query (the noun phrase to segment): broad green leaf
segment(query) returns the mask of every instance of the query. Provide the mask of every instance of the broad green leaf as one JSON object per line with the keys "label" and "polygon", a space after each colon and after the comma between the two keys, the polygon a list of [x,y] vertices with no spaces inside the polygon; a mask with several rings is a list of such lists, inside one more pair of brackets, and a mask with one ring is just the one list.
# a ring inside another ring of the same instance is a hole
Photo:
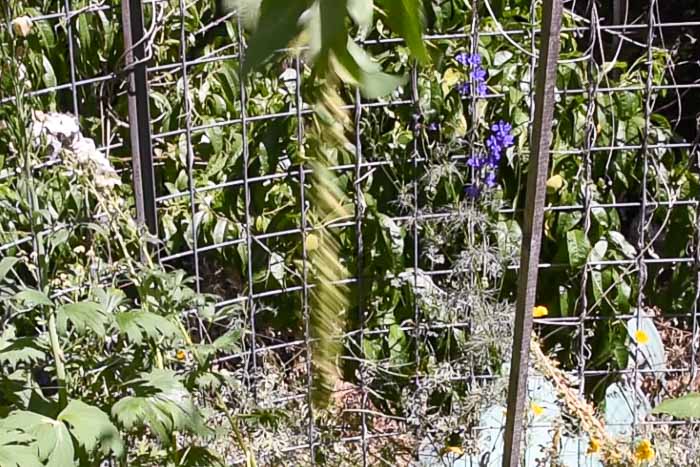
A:
{"label": "broad green leaf", "polygon": [[12,257],[5,257],[0,262],[0,282],[4,281],[7,275],[12,269],[19,260],[18,258]]}
{"label": "broad green leaf", "polygon": [[374,4],[373,0],[347,0],[347,9],[350,16],[361,29],[361,34],[366,34],[373,25]]}
{"label": "broad green leaf", "polygon": [[139,310],[137,311],[122,312],[115,314],[115,320],[120,331],[127,335],[128,339],[133,342],[139,344],[143,341],[143,336],[152,339],[158,339],[162,337],[173,338],[180,334],[176,325],[165,317],[146,311]]}
{"label": "broad green leaf", "polygon": [[15,300],[21,301],[29,305],[34,305],[32,306],[40,305],[53,306],[52,301],[48,298],[46,294],[40,291],[32,289],[26,289],[17,293],[14,297]]}
{"label": "broad green leaf", "polygon": [[347,6],[347,0],[318,0],[320,8],[321,48],[321,54],[323,58],[332,51],[338,51],[345,46],[347,34],[345,22],[345,17]]}
{"label": "broad green leaf", "polygon": [[7,340],[0,338],[0,362],[14,368],[19,363],[30,363],[45,359],[46,353],[38,338],[34,337],[21,337]]}
{"label": "broad green leaf", "polygon": [[415,59],[420,62],[428,62],[428,54],[426,46],[422,36],[423,25],[422,22],[422,8],[420,0],[381,0],[378,4],[385,14],[385,20],[395,32],[404,38]]}
{"label": "broad green leaf", "polygon": [[201,344],[197,346],[197,350],[200,355],[205,358],[219,351],[237,352],[241,350],[241,329],[234,329],[219,337],[211,344]]}
{"label": "broad green leaf", "polygon": [[636,256],[636,251],[635,247],[630,244],[624,236],[624,235],[619,232],[612,231],[607,233],[610,240],[627,258],[632,259]]}
{"label": "broad green leaf", "polygon": [[244,63],[244,74],[266,61],[277,50],[286,47],[300,32],[299,26],[301,14],[311,6],[311,0],[262,0],[260,18],[257,30],[250,39]]}
{"label": "broad green leaf", "polygon": [[123,453],[123,445],[119,432],[112,423],[108,415],[96,407],[87,404],[79,400],[72,400],[59,415],[58,419],[68,424],[71,433],[80,444],[89,452],[93,451],[99,448],[102,453],[106,455],[111,451],[118,457],[121,457]]}
{"label": "broad green leaf", "polygon": [[105,314],[101,305],[93,302],[81,302],[64,305],[58,308],[57,313],[57,320],[59,329],[65,333],[67,329],[67,322],[70,321],[78,332],[82,334],[87,329],[91,330],[100,337],[105,338],[105,327],[109,320],[109,315]]}
{"label": "broad green leaf", "polygon": [[591,247],[588,239],[582,230],[573,230],[566,233],[567,247],[570,267],[576,269],[584,265],[591,249]]}
{"label": "broad green leaf", "polygon": [[5,467],[44,467],[38,457],[38,453],[36,447],[34,446],[35,440],[31,435],[16,430],[6,431],[0,428],[0,466]]}
{"label": "broad green leaf", "polygon": [[127,429],[146,426],[156,434],[164,444],[169,444],[172,440],[172,432],[186,430],[199,435],[208,435],[210,430],[202,425],[201,416],[193,401],[191,396],[174,371],[157,369],[150,373],[143,373],[140,379],[130,384],[130,389],[134,391],[135,395],[126,397],[118,401],[112,408],[112,415]]}
{"label": "broad green leaf", "polygon": [[336,71],[343,80],[348,83],[359,87],[364,96],[371,99],[383,97],[389,94],[402,85],[406,83],[408,77],[391,75],[381,72],[381,66],[373,61],[367,53],[353,41],[347,37],[347,48],[343,48],[335,51],[335,57],[339,66]]}
{"label": "broad green leaf", "polygon": [[14,411],[10,415],[0,422],[0,427],[17,430],[32,436],[37,440],[36,446],[39,458],[46,463],[46,467],[68,467],[76,465],[74,461],[74,450],[73,441],[67,427],[63,422],[29,411]]}
{"label": "broad green leaf", "polygon": [[673,399],[667,399],[653,409],[652,413],[657,414],[667,414],[681,419],[700,418],[700,393],[695,392]]}
{"label": "broad green leaf", "polygon": [[496,67],[501,67],[513,57],[513,53],[509,51],[505,50],[496,53],[493,60],[493,65]]}

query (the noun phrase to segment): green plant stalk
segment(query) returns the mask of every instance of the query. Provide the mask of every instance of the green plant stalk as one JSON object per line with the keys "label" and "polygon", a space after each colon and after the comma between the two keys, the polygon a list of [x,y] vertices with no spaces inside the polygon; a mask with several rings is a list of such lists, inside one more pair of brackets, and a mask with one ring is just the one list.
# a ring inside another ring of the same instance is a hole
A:
{"label": "green plant stalk", "polygon": [[219,406],[224,412],[235,436],[240,448],[242,449],[246,456],[246,467],[257,467],[255,457],[248,444],[245,440],[240,431],[237,422],[226,405],[221,396],[217,394],[217,402]]}
{"label": "green plant stalk", "polygon": [[66,375],[62,351],[59,340],[56,323],[55,310],[52,310],[49,317],[48,324],[48,328],[52,352],[55,362],[55,368],[58,388],[59,402],[59,409],[62,410],[66,407],[67,403]]}

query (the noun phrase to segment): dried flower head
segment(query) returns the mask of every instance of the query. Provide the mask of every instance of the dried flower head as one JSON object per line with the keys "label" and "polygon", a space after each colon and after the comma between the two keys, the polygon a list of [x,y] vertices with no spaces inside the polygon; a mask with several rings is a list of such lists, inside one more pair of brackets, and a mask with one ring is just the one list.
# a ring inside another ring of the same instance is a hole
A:
{"label": "dried flower head", "polygon": [[32,19],[27,16],[22,16],[17,18],[12,21],[12,29],[15,35],[22,37],[27,37],[31,33],[32,25]]}

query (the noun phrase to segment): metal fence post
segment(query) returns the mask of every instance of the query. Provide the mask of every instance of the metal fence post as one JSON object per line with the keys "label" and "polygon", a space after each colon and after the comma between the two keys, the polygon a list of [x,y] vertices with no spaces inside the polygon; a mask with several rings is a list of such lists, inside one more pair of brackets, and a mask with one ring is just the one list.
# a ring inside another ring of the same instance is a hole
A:
{"label": "metal fence post", "polygon": [[125,57],[125,65],[128,72],[128,107],[133,173],[133,181],[138,225],[145,225],[152,235],[157,235],[157,217],[155,199],[155,186],[152,153],[151,126],[150,117],[146,49],[145,44],[146,40],[144,26],[142,0],[122,0],[122,17],[124,37]]}
{"label": "metal fence post", "polygon": [[533,322],[532,310],[535,304],[535,300],[538,272],[550,147],[552,139],[552,123],[554,110],[557,69],[561,40],[560,35],[563,10],[562,0],[544,0],[542,7],[542,33],[535,93],[535,112],[528,175],[523,234],[519,273],[513,348],[510,373],[508,396],[508,409],[505,429],[503,467],[515,467],[519,466],[521,439],[524,426],[530,344]]}

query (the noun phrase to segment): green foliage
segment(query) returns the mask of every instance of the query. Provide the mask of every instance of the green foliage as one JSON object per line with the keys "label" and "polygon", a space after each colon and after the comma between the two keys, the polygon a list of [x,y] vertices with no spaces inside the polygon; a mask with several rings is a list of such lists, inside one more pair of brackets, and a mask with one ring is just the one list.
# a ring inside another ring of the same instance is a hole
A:
{"label": "green foliage", "polygon": [[[69,465],[118,457],[123,444],[126,465],[228,465],[231,458],[256,458],[266,464],[310,464],[310,458],[284,450],[307,442],[306,367],[303,353],[278,348],[310,337],[317,398],[331,404],[313,412],[324,444],[318,463],[352,463],[355,452],[334,452],[343,436],[358,435],[356,420],[341,434],[330,393],[338,383],[354,385],[363,373],[368,406],[415,422],[415,432],[474,425],[484,398],[491,404],[503,394],[500,387],[467,382],[463,375],[500,375],[508,355],[515,266],[520,245],[531,108],[530,36],[492,34],[539,22],[528,1],[492,2],[499,26],[481,4],[476,13],[464,2],[403,0],[289,1],[226,0],[218,2],[189,2],[183,24],[190,49],[212,17],[242,6],[246,60],[203,60],[189,66],[186,84],[177,73],[152,72],[151,99],[159,201],[160,254],[168,267],[138,258],[148,236],[133,223],[133,199],[128,176],[109,190],[96,185],[97,171],[65,147],[55,159],[30,136],[31,110],[73,112],[70,92],[52,91],[29,98],[26,93],[71,80],[66,23],[49,19],[34,21],[31,34],[23,39],[0,27],[0,99],[19,96],[11,105],[0,105],[0,303],[0,465],[44,465],[50,457]],[[542,261],[557,266],[542,271],[538,300],[555,317],[578,317],[587,298],[588,371],[627,368],[630,336],[624,321],[610,318],[630,313],[640,293],[665,313],[685,313],[695,301],[693,265],[683,263],[664,270],[667,280],[652,267],[646,289],[640,291],[636,273],[620,263],[643,254],[627,228],[633,215],[606,206],[639,197],[643,167],[640,147],[646,131],[651,143],[681,141],[665,117],[654,114],[647,129],[644,118],[645,59],[603,64],[591,75],[582,44],[573,33],[565,33],[557,86],[561,91],[557,104],[548,205],[581,206],[588,198],[592,215],[588,223],[579,208],[547,211]],[[660,256],[682,256],[691,245],[697,215],[691,205],[672,205],[675,200],[697,198],[700,185],[685,149],[653,148],[647,186],[653,222],[664,224],[672,237],[656,247]],[[75,67],[80,79],[116,72],[122,51],[119,0],[107,0],[105,7],[81,13],[73,19]],[[117,170],[129,171],[130,152],[115,142],[128,141],[126,96],[115,80],[77,88],[82,133],[112,147],[107,157]],[[466,198],[463,187],[474,180],[463,155],[482,150],[491,125],[501,119],[512,123],[515,143],[500,162],[498,186],[476,201]],[[181,63],[179,1],[171,0],[146,8],[147,24],[164,8],[152,51],[157,67]],[[454,57],[460,52],[479,52],[488,77],[489,99],[465,100],[456,89],[470,74]],[[567,368],[578,366],[579,328],[553,333],[545,326],[546,341]],[[239,38],[235,17],[206,42],[202,54],[229,53]],[[193,162],[190,182],[182,87],[190,88]],[[10,2],[8,18],[46,13],[44,1]],[[667,53],[654,51],[651,81],[656,87],[666,84]],[[354,85],[360,88],[363,107],[355,130],[345,111],[356,99]],[[587,379],[589,393],[600,398],[611,380]],[[465,34],[468,38],[422,41],[424,27],[432,34]],[[616,149],[591,153],[588,169],[579,150],[589,144]],[[593,95],[574,91],[593,85],[627,90]],[[199,246],[199,284],[189,277],[196,272],[186,253]],[[296,67],[290,64],[299,56],[301,110],[297,108]],[[252,316],[255,320],[257,368],[252,363]],[[244,98],[248,117],[245,136],[239,122]],[[470,43],[474,14],[482,34]],[[309,284],[309,310],[304,309],[304,276]],[[564,26],[574,28],[583,23],[567,14]],[[386,458],[395,459],[395,451],[379,442]],[[88,7],[88,0],[72,0],[74,10]],[[89,415],[96,425],[89,431],[80,422]],[[312,322],[311,337],[304,330],[307,310]],[[34,428],[47,431],[41,445]],[[407,78],[417,64],[415,84]],[[364,163],[356,173],[357,153]],[[234,306],[213,306],[220,299]],[[191,212],[190,188],[196,189]]]}
{"label": "green foliage", "polygon": [[688,393],[690,394],[673,399],[667,399],[653,409],[653,413],[658,414],[667,414],[677,418],[686,419],[700,418],[700,393]]}

